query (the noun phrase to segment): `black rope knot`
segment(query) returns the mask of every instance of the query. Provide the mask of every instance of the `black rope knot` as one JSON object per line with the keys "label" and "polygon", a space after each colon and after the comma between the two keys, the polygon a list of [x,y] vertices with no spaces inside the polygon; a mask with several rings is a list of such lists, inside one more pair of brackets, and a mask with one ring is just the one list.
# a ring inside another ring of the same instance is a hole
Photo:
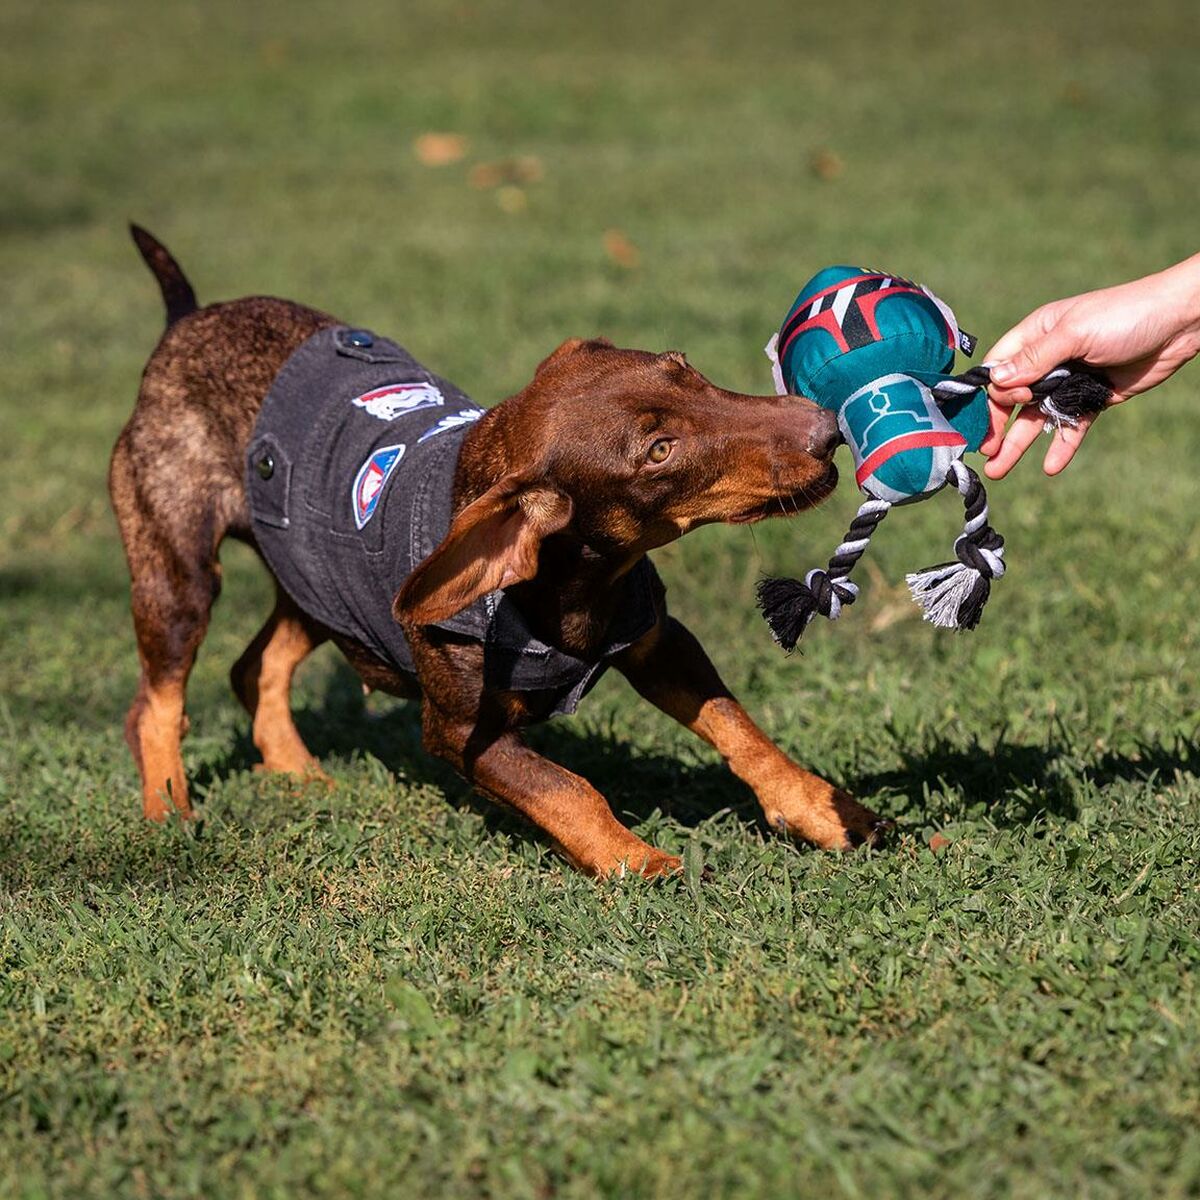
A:
{"label": "black rope knot", "polygon": [[853,602],[857,595],[857,587],[841,578],[832,577],[826,570],[816,569],[804,581],[814,596],[816,611],[826,618],[834,619],[834,609]]}
{"label": "black rope knot", "polygon": [[[1097,415],[1110,404],[1113,392],[1111,381],[1103,371],[1078,361],[1070,361],[1059,366],[1028,386],[1042,413],[1047,419],[1049,428],[1076,427],[1082,419]],[[931,389],[940,403],[944,404],[970,396],[977,390],[989,386],[992,371],[988,365],[979,365],[944,380]]]}
{"label": "black rope knot", "polygon": [[941,564],[907,576],[912,595],[924,611],[926,619],[939,627],[966,630],[976,627],[989,597],[991,581],[1004,575],[1004,540],[989,524],[986,493],[977,475],[959,459],[951,465],[945,481],[956,488],[963,500],[965,516],[964,530],[953,546],[957,560]]}
{"label": "black rope knot", "polygon": [[983,554],[982,549],[996,550],[1003,546],[1003,539],[990,528],[986,527],[987,538],[980,538],[966,536],[959,538],[955,545],[955,553],[961,563],[989,579],[995,578],[995,573],[991,561]]}
{"label": "black rope knot", "polygon": [[839,618],[843,606],[852,604],[858,595],[858,586],[847,578],[868,545],[872,534],[892,506],[887,502],[870,498],[860,507],[848,530],[845,538],[832,555],[826,568],[810,571],[803,582],[795,579],[778,578],[764,579],[757,586],[758,606],[766,619],[776,642],[789,652],[793,649],[810,621],[818,614],[832,620]]}

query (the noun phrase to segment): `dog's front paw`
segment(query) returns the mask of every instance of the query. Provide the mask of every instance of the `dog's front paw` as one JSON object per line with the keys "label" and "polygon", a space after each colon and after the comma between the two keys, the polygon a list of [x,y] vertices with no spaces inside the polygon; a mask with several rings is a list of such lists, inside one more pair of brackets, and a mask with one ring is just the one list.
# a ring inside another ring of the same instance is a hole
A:
{"label": "dog's front paw", "polygon": [[780,833],[806,841],[819,848],[828,850],[849,851],[865,846],[876,848],[882,845],[895,824],[859,803],[845,791],[823,783],[820,789],[805,789],[766,811],[767,822]]}
{"label": "dog's front paw", "polygon": [[674,874],[682,871],[683,865],[682,859],[678,856],[665,853],[654,849],[641,865],[633,868],[645,878],[652,879]]}
{"label": "dog's front paw", "polygon": [[883,817],[858,802],[847,793],[836,788],[830,801],[842,821],[844,832],[841,844],[829,847],[846,851],[864,847],[880,848],[895,829],[895,822]]}
{"label": "dog's front paw", "polygon": [[636,851],[621,858],[595,867],[587,872],[599,878],[615,879],[635,875],[648,879],[657,879],[680,872],[683,866],[682,859],[678,856],[669,854],[643,844]]}

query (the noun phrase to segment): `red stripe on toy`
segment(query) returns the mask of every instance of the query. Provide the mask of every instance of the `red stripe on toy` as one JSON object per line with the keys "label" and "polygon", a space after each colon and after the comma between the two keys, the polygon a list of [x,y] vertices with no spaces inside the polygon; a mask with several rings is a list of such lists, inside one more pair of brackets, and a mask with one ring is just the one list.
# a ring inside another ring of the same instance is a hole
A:
{"label": "red stripe on toy", "polygon": [[904,435],[894,439],[869,455],[857,470],[855,475],[856,483],[861,487],[864,481],[881,465],[896,454],[912,449],[929,448],[939,446],[949,446],[966,445],[967,441],[962,435],[953,430],[948,430]]}
{"label": "red stripe on toy", "polygon": [[858,275],[848,277],[836,283],[832,284],[809,296],[803,302],[802,308],[810,308],[813,302],[841,289],[848,286],[854,286],[866,281],[881,281],[888,278],[896,278],[881,272],[865,272]]}
{"label": "red stripe on toy", "polygon": [[877,342],[883,339],[877,324],[876,307],[884,300],[894,296],[905,295],[926,296],[918,286],[895,280],[891,287],[865,294],[857,299],[858,304],[872,338]]}
{"label": "red stripe on toy", "polygon": [[780,360],[800,333],[815,329],[819,329],[830,334],[843,354],[849,351],[849,345],[832,309],[825,309],[814,317],[807,319],[795,328],[778,345],[777,353]]}
{"label": "red stripe on toy", "polygon": [[880,282],[891,277],[879,272],[866,272],[859,275],[848,277],[817,292],[805,299],[803,303],[798,305],[785,322],[780,332],[780,344],[789,343],[800,325],[805,324],[809,320],[807,316],[814,304],[818,304],[831,294],[839,291],[846,287],[855,287],[864,282]]}

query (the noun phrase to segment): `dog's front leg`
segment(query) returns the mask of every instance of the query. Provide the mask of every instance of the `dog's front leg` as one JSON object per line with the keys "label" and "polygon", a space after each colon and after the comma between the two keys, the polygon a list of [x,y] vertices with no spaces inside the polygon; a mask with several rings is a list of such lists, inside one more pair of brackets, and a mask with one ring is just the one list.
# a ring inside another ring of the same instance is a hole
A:
{"label": "dog's front leg", "polygon": [[826,849],[850,849],[863,844],[877,844],[890,824],[839,789],[797,765],[769,740],[728,690],[697,639],[679,621],[667,616],[647,635],[616,659],[616,665],[640,694],[716,748],[734,773],[753,789],[770,826]]}
{"label": "dog's front leg", "polygon": [[558,850],[576,868],[597,878],[634,871],[650,879],[680,869],[682,860],[648,845],[617,820],[604,797],[584,779],[534,752],[512,733],[501,736],[472,760],[468,778],[485,794],[516,809],[546,833]]}
{"label": "dog's front leg", "polygon": [[484,649],[476,644],[440,641],[420,628],[406,630],[421,677],[424,694],[422,713],[423,739],[426,749],[447,761],[481,792],[519,812],[544,832],[573,867],[598,878],[628,872],[654,877],[679,870],[682,861],[645,843],[617,820],[604,797],[587,781],[537,753],[524,743],[515,729],[525,715],[523,698],[517,693],[485,693],[482,687]]}
{"label": "dog's front leg", "polygon": [[649,878],[679,870],[682,861],[645,843],[617,820],[604,797],[589,782],[530,749],[513,730],[495,736],[481,735],[479,729],[445,721],[431,705],[426,704],[425,743],[430,750],[452,763],[479,791],[521,813],[547,835],[558,850],[572,865],[590,876],[604,877],[629,871]]}

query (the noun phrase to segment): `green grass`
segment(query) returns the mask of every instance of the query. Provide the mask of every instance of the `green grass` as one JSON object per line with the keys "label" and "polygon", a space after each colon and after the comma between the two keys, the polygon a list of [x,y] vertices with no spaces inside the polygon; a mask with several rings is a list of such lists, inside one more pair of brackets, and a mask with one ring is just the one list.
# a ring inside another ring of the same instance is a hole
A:
{"label": "green grass", "polygon": [[[646,348],[679,347],[719,383],[768,390],[763,344],[804,277],[829,261],[876,262],[931,283],[986,342],[1040,300],[1142,273],[1195,250],[1200,166],[1195,13],[1183,2],[811,6],[641,4],[170,4],[7,5],[0,14],[0,986],[0,1195],[41,1196],[1186,1196],[1200,1195],[1200,955],[1196,420],[1200,367],[1101,424],[1066,477],[1047,483],[1030,463],[991,496],[1012,564],[978,633],[960,639],[930,630],[903,597],[902,573],[941,555],[957,519],[948,498],[893,517],[870,554],[878,568],[847,620],[812,631],[803,656],[781,657],[751,606],[754,578],[820,562],[857,503],[851,487],[804,521],[701,531],[657,555],[676,612],[697,631],[746,703],[780,744],[900,822],[888,852],[839,859],[765,837],[749,795],[690,737],[606,678],[577,718],[537,731],[536,744],[593,780],[646,839],[685,853],[686,876],[660,886],[588,883],[422,753],[413,708],[361,695],[347,668],[323,649],[298,681],[299,724],[339,786],[303,791],[261,777],[225,672],[265,616],[270,591],[249,553],[226,553],[226,589],[192,681],[186,758],[205,816],[196,830],[146,827],[120,727],[136,679],[125,570],[103,486],[107,457],[161,323],[160,301],[123,228],[137,218],[173,247],[205,300],[263,290],[302,299],[394,335],[485,403],[509,394],[561,338],[598,332]],[[544,168],[517,212],[466,181],[472,164],[533,154]],[[430,129],[466,134],[468,158],[437,170],[417,163],[411,141]],[[602,234],[621,228],[641,252],[633,271],[608,261]]]}

